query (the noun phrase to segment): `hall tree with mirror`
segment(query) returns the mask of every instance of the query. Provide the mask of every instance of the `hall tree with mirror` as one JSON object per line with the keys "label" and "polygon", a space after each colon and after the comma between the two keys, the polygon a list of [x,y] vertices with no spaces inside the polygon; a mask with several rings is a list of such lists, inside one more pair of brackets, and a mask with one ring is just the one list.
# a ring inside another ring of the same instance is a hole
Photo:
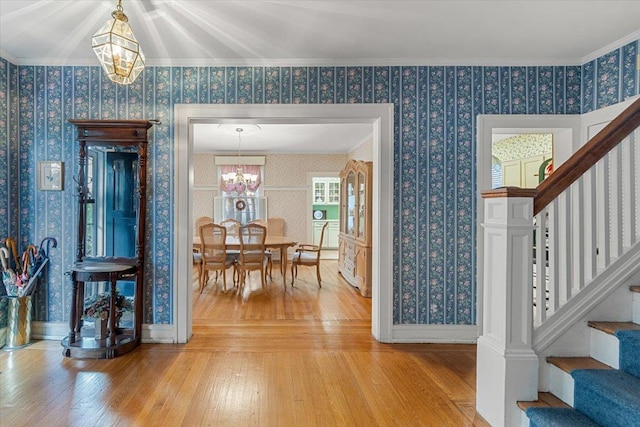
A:
{"label": "hall tree with mirror", "polygon": [[[143,306],[145,223],[146,199],[146,174],[148,131],[154,123],[144,120],[70,120],[77,128],[77,142],[79,146],[78,171],[76,182],[78,205],[78,222],[76,260],[71,272],[72,294],[68,336],[62,342],[64,356],[82,358],[112,358],[127,353],[140,344]],[[108,331],[102,335],[101,327]],[[90,316],[96,317],[92,323]]]}

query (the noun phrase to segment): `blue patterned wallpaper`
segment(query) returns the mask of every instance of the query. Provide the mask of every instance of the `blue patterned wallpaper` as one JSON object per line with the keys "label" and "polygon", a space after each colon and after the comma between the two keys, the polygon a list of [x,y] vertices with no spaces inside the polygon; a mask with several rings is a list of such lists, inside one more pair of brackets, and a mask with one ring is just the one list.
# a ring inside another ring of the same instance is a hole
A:
{"label": "blue patterned wallpaper", "polygon": [[[16,235],[23,245],[52,235],[60,241],[59,249],[53,251],[48,280],[41,283],[35,305],[36,320],[59,321],[67,320],[70,285],[64,274],[74,260],[76,200],[73,193],[73,176],[77,174],[75,132],[68,118],[159,118],[164,125],[154,127],[150,146],[147,262],[148,277],[145,288],[145,323],[171,324],[173,227],[173,106],[178,103],[240,104],[245,103],[313,104],[318,103],[391,103],[395,104],[394,201],[394,324],[474,324],[476,315],[475,254],[476,217],[475,144],[476,115],[481,114],[577,114],[612,104],[639,93],[635,61],[639,46],[638,40],[581,66],[500,67],[496,66],[255,67],[148,67],[137,81],[128,87],[117,86],[103,77],[100,68],[83,66],[16,66],[0,60],[0,160],[0,236]],[[36,164],[43,160],[64,160],[67,169],[64,192],[36,191]]]}

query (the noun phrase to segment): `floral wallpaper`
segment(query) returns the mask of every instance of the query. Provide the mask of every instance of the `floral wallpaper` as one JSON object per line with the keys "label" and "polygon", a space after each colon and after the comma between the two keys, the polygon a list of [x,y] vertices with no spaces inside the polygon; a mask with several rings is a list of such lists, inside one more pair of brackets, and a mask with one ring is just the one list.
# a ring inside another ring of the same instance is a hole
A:
{"label": "floral wallpaper", "polygon": [[[147,248],[144,323],[172,323],[173,181],[173,106],[179,103],[280,103],[284,104],[347,103],[391,103],[395,104],[394,201],[394,269],[393,298],[394,324],[474,324],[476,316],[475,245],[476,226],[475,133],[477,114],[578,114],[616,103],[639,93],[635,63],[639,44],[637,40],[581,66],[420,66],[268,67],[148,67],[134,84],[120,88],[103,77],[99,66],[15,66],[2,59],[0,65],[0,187],[0,238],[13,234],[23,246],[51,235],[59,240],[58,249],[53,250],[48,277],[40,284],[34,307],[34,319],[57,322],[68,320],[70,283],[65,274],[74,260],[76,203],[72,189],[77,167],[74,127],[66,121],[70,118],[158,118],[163,124],[152,128],[149,163]],[[35,179],[38,160],[63,160],[66,167],[65,192],[37,192]]]}
{"label": "floral wallpaper", "polygon": [[553,151],[552,141],[553,143],[553,134],[522,134],[503,139],[499,141],[494,142],[492,146],[492,154],[502,162],[518,159],[523,159],[543,154],[551,154]]}

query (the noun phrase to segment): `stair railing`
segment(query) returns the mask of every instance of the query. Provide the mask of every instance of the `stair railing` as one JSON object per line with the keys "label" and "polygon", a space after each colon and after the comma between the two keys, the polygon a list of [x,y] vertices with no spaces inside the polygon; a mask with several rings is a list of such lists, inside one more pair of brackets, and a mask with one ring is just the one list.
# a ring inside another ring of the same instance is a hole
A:
{"label": "stair railing", "polygon": [[[597,278],[615,262],[621,260],[640,240],[640,99],[638,99],[605,127],[537,187],[534,199],[535,233],[536,239],[534,285],[534,328],[540,329],[548,319],[574,298],[588,285],[593,285]],[[536,330],[536,341],[542,332]]]}
{"label": "stair railing", "polygon": [[484,199],[484,254],[482,311],[482,329],[477,345],[476,410],[493,426],[519,425],[520,411],[516,404],[517,400],[535,400],[537,396],[538,360],[538,352],[567,330],[579,315],[579,309],[587,310],[599,295],[611,291],[605,287],[625,278],[624,274],[615,275],[615,271],[637,269],[640,257],[640,97],[566,161],[535,189],[501,188],[481,193]]}

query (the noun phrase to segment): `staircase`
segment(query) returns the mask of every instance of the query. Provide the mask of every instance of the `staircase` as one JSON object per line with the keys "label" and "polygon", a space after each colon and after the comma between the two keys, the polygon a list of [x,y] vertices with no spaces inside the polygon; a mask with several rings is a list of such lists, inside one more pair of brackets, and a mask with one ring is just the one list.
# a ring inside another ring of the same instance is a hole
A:
{"label": "staircase", "polygon": [[632,295],[633,313],[632,322],[605,322],[591,321],[587,323],[590,329],[590,357],[547,357],[546,361],[549,366],[550,393],[539,393],[537,401],[518,401],[518,405],[523,411],[522,426],[549,427],[580,426],[627,427],[640,426],[640,286],[631,286],[630,290]]}
{"label": "staircase", "polygon": [[[639,97],[618,106],[624,109],[590,139],[535,189],[505,187],[482,192],[484,201],[482,283],[482,328],[477,344],[476,411],[495,427],[511,427],[523,424],[523,413],[516,402],[538,400],[527,409],[526,426],[586,426],[591,425],[640,426],[640,311],[636,287],[631,314],[629,285],[640,283],[640,101]],[[590,354],[590,358],[562,358],[549,356],[580,356]],[[552,410],[542,408],[556,406],[561,402],[567,407]],[[617,321],[612,323],[587,322],[593,320]],[[623,411],[610,405],[628,405]],[[551,395],[538,393],[551,390]]]}

